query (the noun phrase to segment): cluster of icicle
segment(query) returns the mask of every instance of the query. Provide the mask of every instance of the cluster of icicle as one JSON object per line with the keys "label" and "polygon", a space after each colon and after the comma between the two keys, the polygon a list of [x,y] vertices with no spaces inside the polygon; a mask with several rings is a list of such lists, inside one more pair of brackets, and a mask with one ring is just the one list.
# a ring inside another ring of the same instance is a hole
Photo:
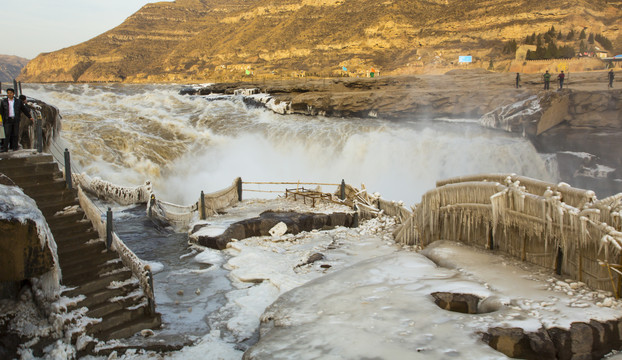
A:
{"label": "cluster of icicle", "polygon": [[152,192],[152,188],[150,183],[148,180],[144,185],[133,187],[127,187],[114,184],[103,180],[99,178],[90,178],[86,173],[77,174],[73,173],[72,176],[72,181],[79,184],[86,191],[102,199],[115,202],[121,205],[129,205],[142,203],[146,203],[149,199]]}
{"label": "cluster of icicle", "polygon": [[[407,219],[396,233],[396,241],[404,244],[425,246],[431,242],[439,239],[452,240],[488,246],[485,237],[490,235],[496,242],[495,247],[514,255],[520,252],[518,244],[522,244],[523,258],[525,253],[525,245],[520,242],[526,239],[542,244],[545,254],[553,254],[547,266],[556,267],[553,263],[555,251],[560,250],[563,254],[564,268],[568,268],[580,278],[586,273],[596,282],[604,282],[602,263],[619,263],[622,247],[621,217],[622,209],[622,193],[602,200],[597,200],[593,191],[573,188],[564,183],[554,184],[512,174],[493,174],[454,178],[437,183],[436,188],[423,195],[421,203],[417,205],[411,219]],[[474,240],[468,237],[481,237]]]}

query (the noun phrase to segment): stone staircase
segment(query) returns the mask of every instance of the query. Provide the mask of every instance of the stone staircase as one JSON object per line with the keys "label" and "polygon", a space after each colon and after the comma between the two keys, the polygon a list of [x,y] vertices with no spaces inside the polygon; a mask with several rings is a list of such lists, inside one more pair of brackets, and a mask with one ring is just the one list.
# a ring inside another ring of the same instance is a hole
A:
{"label": "stone staircase", "polygon": [[[62,283],[67,289],[61,295],[70,298],[83,295],[84,299],[76,304],[77,308],[85,307],[89,309],[86,315],[92,318],[100,318],[101,322],[90,325],[87,329],[88,334],[100,340],[116,339],[129,337],[141,330],[157,328],[161,323],[160,313],[150,314],[146,299],[139,287],[138,281],[131,281],[132,273],[123,263],[116,252],[106,250],[105,242],[99,239],[98,234],[79,206],[77,191],[67,189],[62,174],[52,156],[48,154],[34,154],[29,151],[24,150],[14,153],[0,153],[0,172],[7,176],[29,196],[34,199],[45,217],[56,242],[59,261],[62,274]],[[115,286],[110,285],[115,281]]]}

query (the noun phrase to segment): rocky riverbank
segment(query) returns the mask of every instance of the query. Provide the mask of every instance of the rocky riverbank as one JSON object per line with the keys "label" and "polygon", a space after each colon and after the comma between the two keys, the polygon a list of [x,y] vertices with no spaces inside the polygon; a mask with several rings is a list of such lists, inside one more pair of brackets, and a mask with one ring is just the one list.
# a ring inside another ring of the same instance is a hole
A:
{"label": "rocky riverbank", "polygon": [[184,88],[181,93],[190,95],[229,94],[267,94],[263,96],[255,95],[244,98],[248,102],[267,107],[284,114],[321,115],[339,117],[375,117],[392,121],[425,120],[440,118],[460,118],[479,119],[482,125],[520,134],[529,138],[540,153],[557,153],[561,179],[574,186],[594,189],[601,198],[622,191],[622,161],[618,155],[622,150],[622,143],[618,141],[622,132],[622,90],[617,83],[612,90],[607,87],[607,75],[604,71],[567,74],[564,89],[558,91],[556,82],[551,83],[551,90],[544,91],[540,74],[521,74],[520,88],[515,87],[515,73],[494,73],[479,69],[451,71],[443,75],[429,75],[371,78],[353,78],[224,83],[197,88]]}

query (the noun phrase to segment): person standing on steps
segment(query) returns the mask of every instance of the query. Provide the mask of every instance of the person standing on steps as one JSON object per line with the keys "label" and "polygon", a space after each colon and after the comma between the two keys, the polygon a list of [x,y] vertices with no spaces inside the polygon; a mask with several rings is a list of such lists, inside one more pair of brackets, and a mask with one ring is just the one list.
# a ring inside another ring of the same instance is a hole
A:
{"label": "person standing on steps", "polygon": [[28,108],[24,105],[20,99],[14,97],[15,90],[11,88],[6,89],[7,97],[0,102],[0,113],[2,117],[5,134],[5,139],[0,152],[4,152],[8,151],[9,147],[14,151],[18,150],[19,146],[19,125],[22,113],[25,114],[34,124],[34,120]]}
{"label": "person standing on steps", "polygon": [[521,87],[520,82],[520,74],[518,71],[516,74],[516,88],[520,88]]}
{"label": "person standing on steps", "polygon": [[559,86],[559,90],[561,90],[563,89],[563,85],[565,77],[564,71],[562,70],[558,76]]}
{"label": "person standing on steps", "polygon": [[608,86],[609,88],[613,88],[614,73],[612,68],[608,74],[608,78],[609,82]]}
{"label": "person standing on steps", "polygon": [[545,90],[549,90],[550,81],[551,75],[547,69],[546,71],[543,75],[544,84],[544,88]]}

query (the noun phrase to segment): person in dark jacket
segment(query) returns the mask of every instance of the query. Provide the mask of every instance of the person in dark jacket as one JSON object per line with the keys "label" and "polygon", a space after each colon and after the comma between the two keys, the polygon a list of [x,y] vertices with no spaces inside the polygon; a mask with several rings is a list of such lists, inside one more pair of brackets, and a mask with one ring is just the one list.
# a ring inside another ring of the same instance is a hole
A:
{"label": "person in dark jacket", "polygon": [[560,90],[564,88],[563,87],[565,76],[564,71],[561,71],[557,78],[558,78],[559,84],[559,88]]}
{"label": "person in dark jacket", "polygon": [[517,72],[516,75],[516,88],[520,88],[521,87],[520,82],[520,73]]}
{"label": "person in dark jacket", "polygon": [[5,137],[2,147],[1,152],[6,152],[10,148],[15,151],[18,150],[19,126],[22,112],[24,114],[34,123],[34,120],[28,108],[24,105],[20,99],[15,98],[15,90],[9,87],[6,91],[8,96],[0,102],[0,113],[2,117],[5,133]]}
{"label": "person in dark jacket", "polygon": [[608,74],[609,85],[608,86],[609,88],[613,88],[614,73],[612,68]]}

